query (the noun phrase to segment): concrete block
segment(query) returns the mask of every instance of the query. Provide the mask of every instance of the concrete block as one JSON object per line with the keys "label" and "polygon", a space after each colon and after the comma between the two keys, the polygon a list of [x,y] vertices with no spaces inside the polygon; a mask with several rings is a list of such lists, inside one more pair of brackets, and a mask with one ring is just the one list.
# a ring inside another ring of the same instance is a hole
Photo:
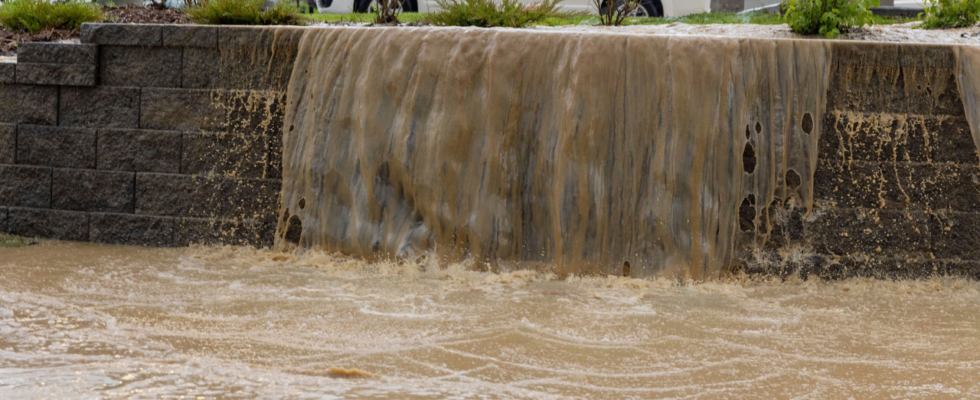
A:
{"label": "concrete block", "polygon": [[204,132],[206,133],[184,133],[182,141],[181,173],[199,175],[225,175],[249,178],[264,178],[268,159],[265,135],[247,135]]}
{"label": "concrete block", "polygon": [[948,209],[960,211],[980,211],[980,170],[975,166],[943,163],[903,163],[825,160],[820,159],[814,177],[814,198],[841,207],[854,207],[888,209],[910,209],[919,210]]}
{"label": "concrete block", "polygon": [[97,167],[101,170],[110,170],[144,172],[179,173],[181,160],[181,133],[172,131],[134,130],[115,130],[107,129],[98,131]]}
{"label": "concrete block", "polygon": [[91,213],[90,218],[90,240],[94,242],[103,243],[163,247],[169,247],[174,246],[175,223],[178,219],[167,217],[144,216],[129,214],[101,213]]}
{"label": "concrete block", "polygon": [[51,206],[51,183],[52,171],[48,168],[26,166],[0,165],[0,205],[22,207],[47,208]]}
{"label": "concrete block", "polygon": [[134,206],[135,172],[127,172],[103,171],[72,169],[54,169],[52,179],[52,208],[64,210],[129,213],[134,213]]}
{"label": "concrete block", "polygon": [[980,260],[980,214],[944,211],[933,213],[931,223],[932,235],[934,256],[938,258],[973,260]]}
{"label": "concrete block", "polygon": [[16,69],[17,83],[23,84],[40,85],[85,86],[96,86],[96,73],[97,67],[94,65],[72,64],[40,64],[18,63]]}
{"label": "concrete block", "polygon": [[268,168],[266,172],[266,177],[272,179],[281,179],[282,175],[283,135],[281,131],[270,132],[267,136],[269,160],[268,163]]}
{"label": "concrete block", "polygon": [[172,47],[195,48],[217,48],[218,26],[192,25],[165,25],[162,29],[162,34],[163,46]]}
{"label": "concrete block", "polygon": [[284,94],[277,92],[236,91],[185,89],[144,88],[142,92],[140,128],[149,129],[193,131],[197,130],[236,133],[246,135],[281,134],[283,113]]}
{"label": "concrete block", "polygon": [[93,44],[56,43],[50,42],[26,42],[18,45],[17,50],[17,63],[24,63],[49,64],[75,64],[96,65],[98,61],[98,46]]}
{"label": "concrete block", "polygon": [[825,115],[824,132],[820,138],[820,158],[837,160],[937,162],[950,162],[972,164],[980,164],[980,158],[973,140],[969,125],[965,117],[868,113],[846,113],[838,116],[831,112]]}
{"label": "concrete block", "polygon": [[89,222],[88,213],[46,209],[20,208],[10,207],[8,221],[8,230],[13,234],[25,237],[34,237],[74,241],[88,241]]}
{"label": "concrete block", "polygon": [[906,114],[926,114],[964,116],[964,108],[959,95],[955,74],[955,56],[948,46],[925,45],[921,46],[873,43],[835,42],[833,46],[833,64],[831,68],[831,82],[828,94],[828,110],[841,110]]}
{"label": "concrete block", "polygon": [[12,85],[0,85],[0,122],[48,125],[56,125],[58,121],[58,86]]}
{"label": "concrete block", "polygon": [[61,168],[74,168],[95,169],[96,145],[96,133],[94,129],[32,125],[21,125],[18,129],[17,152],[17,160],[19,164],[34,165]]}
{"label": "concrete block", "polygon": [[259,247],[271,247],[274,242],[274,234],[275,228],[274,223],[269,229],[269,222],[254,219],[242,220],[237,220],[202,218],[182,218],[178,220],[175,236],[175,244],[179,246],[186,246],[192,244],[214,245],[221,244],[239,245]]}
{"label": "concrete block", "polygon": [[0,164],[15,164],[16,158],[16,124],[0,124]]}
{"label": "concrete block", "polygon": [[226,112],[221,104],[217,93],[209,90],[188,90],[147,88],[143,90],[140,107],[140,127],[144,129],[175,130],[220,130],[225,122]]}
{"label": "concrete block", "polygon": [[240,179],[236,178],[146,173],[138,173],[136,182],[136,213],[143,215],[173,216],[209,218],[263,218],[276,213],[278,209],[278,201],[282,181],[258,179]]}
{"label": "concrete block", "polygon": [[5,207],[0,207],[0,232],[4,233],[8,232],[8,226],[7,222],[8,218],[8,209]]}
{"label": "concrete block", "polygon": [[141,46],[163,46],[162,31],[164,25],[140,24],[106,24],[84,23],[81,28],[81,42],[87,44],[110,45]]}
{"label": "concrete block", "polygon": [[245,27],[221,26],[218,31],[218,43],[221,53],[219,68],[220,73],[217,80],[213,80],[211,87],[228,89],[268,90],[286,91],[303,33],[302,29],[259,27]]}
{"label": "concrete block", "polygon": [[217,48],[195,48],[189,47],[183,49],[182,66],[182,80],[181,87],[185,88],[204,89],[218,87],[219,77],[219,72],[221,53]]}
{"label": "concrete block", "polygon": [[16,83],[16,62],[0,62],[0,84],[12,84]]}
{"label": "concrete block", "polygon": [[105,128],[138,128],[140,113],[140,88],[132,88],[99,86],[90,88],[70,87],[62,87],[59,109],[60,113],[59,124],[65,126],[71,126]]}
{"label": "concrete block", "polygon": [[100,68],[101,84],[108,86],[148,87],[179,87],[181,82],[181,48],[155,47],[116,46],[102,46],[100,57],[101,61]]}
{"label": "concrete block", "polygon": [[929,218],[925,212],[863,209],[829,209],[804,222],[804,237],[817,253],[854,256],[860,254],[889,257],[924,257],[931,251],[932,243]]}

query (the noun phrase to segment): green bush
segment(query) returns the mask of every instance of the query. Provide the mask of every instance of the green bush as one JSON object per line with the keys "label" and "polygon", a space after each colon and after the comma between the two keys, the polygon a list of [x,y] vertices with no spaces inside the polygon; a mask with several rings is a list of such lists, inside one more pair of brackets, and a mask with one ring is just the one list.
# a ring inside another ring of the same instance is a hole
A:
{"label": "green bush", "polygon": [[491,0],[435,0],[442,11],[431,14],[425,18],[425,22],[435,25],[448,26],[506,27],[517,28],[541,22],[549,18],[559,18],[567,16],[567,13],[560,12],[558,6],[561,0],[545,0],[538,4],[530,6],[521,3],[517,0],[502,0],[499,4]]}
{"label": "green bush", "polygon": [[306,25],[307,19],[298,8],[287,2],[277,2],[274,7],[263,10],[264,0],[200,0],[198,5],[188,8],[187,12],[190,19],[195,23],[217,25]]}
{"label": "green bush", "polygon": [[880,0],[787,0],[782,4],[786,11],[785,18],[793,31],[802,34],[819,34],[831,39],[854,28],[874,23],[873,15],[870,8],[880,6]]}
{"label": "green bush", "polygon": [[16,30],[25,29],[31,32],[37,32],[47,29],[79,29],[82,23],[103,21],[105,17],[100,7],[96,4],[83,2],[79,0],[70,0],[63,2],[50,2],[46,0],[10,0],[3,3],[0,7],[0,24],[10,29]]}
{"label": "green bush", "polygon": [[922,26],[927,29],[948,28],[959,28],[972,26],[980,22],[980,1],[976,0],[927,0],[927,5],[924,11],[920,16],[923,20]]}

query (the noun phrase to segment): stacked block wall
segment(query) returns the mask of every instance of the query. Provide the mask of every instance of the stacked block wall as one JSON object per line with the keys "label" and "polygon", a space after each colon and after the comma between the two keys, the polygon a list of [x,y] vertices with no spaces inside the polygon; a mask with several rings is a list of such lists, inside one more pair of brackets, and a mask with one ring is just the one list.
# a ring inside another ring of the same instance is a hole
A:
{"label": "stacked block wall", "polygon": [[18,235],[79,241],[160,246],[181,246],[193,243],[228,243],[264,246],[272,244],[281,186],[281,107],[298,43],[298,31],[206,26],[88,24],[83,27],[81,44],[22,43],[16,63],[0,63],[0,230]]}
{"label": "stacked block wall", "polygon": [[921,277],[936,274],[980,276],[980,161],[957,85],[955,52],[950,47],[853,43],[837,43],[834,48],[828,103],[819,144],[819,158],[814,180],[814,209],[808,215],[794,190],[762,212],[753,225],[763,234],[767,226],[772,230],[762,250],[752,255],[742,251],[742,261],[749,271],[779,274],[811,273],[824,277],[863,276],[886,277]]}

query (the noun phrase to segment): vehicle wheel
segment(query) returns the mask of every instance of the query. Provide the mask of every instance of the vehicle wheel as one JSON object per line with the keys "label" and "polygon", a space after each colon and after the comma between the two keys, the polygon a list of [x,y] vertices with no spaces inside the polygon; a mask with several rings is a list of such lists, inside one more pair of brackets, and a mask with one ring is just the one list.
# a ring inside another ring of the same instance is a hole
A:
{"label": "vehicle wheel", "polygon": [[[629,16],[634,17],[663,17],[663,13],[662,6],[658,0],[642,0],[640,6]],[[604,4],[599,13],[605,13],[605,5]],[[617,4],[621,4],[619,1]]]}
{"label": "vehicle wheel", "polygon": [[[356,12],[363,13],[371,12],[376,5],[374,0],[361,0],[357,2]],[[418,12],[417,0],[403,0],[401,4],[402,12]]]}
{"label": "vehicle wheel", "polygon": [[632,16],[639,17],[663,17],[662,7],[659,3],[652,0],[646,0],[641,2],[641,4],[633,14]]}

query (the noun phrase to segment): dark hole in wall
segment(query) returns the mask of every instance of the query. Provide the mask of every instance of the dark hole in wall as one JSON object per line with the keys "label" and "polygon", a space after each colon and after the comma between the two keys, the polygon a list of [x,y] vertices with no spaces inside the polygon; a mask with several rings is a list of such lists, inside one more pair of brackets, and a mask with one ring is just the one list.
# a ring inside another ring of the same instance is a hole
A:
{"label": "dark hole in wall", "polygon": [[305,208],[305,204],[306,204],[305,198],[301,198],[299,201],[298,205],[301,210]]}
{"label": "dark hole in wall", "polygon": [[812,117],[810,113],[807,113],[803,115],[802,126],[803,131],[807,134],[811,134],[814,128],[814,122]]}
{"label": "dark hole in wall", "polygon": [[290,217],[288,221],[286,230],[285,231],[284,238],[288,243],[299,244],[301,239],[302,233],[302,222],[300,218],[294,215],[295,216]]}
{"label": "dark hole in wall", "polygon": [[295,127],[294,125],[290,125],[289,129],[289,133],[290,132],[294,131]]}
{"label": "dark hole in wall", "polygon": [[762,132],[762,126],[760,122],[756,122],[755,126],[755,130],[757,134],[761,134]]}
{"label": "dark hole in wall", "polygon": [[744,232],[751,232],[755,230],[755,219],[756,215],[755,202],[755,196],[751,194],[743,200],[739,209],[739,222],[740,230]]}
{"label": "dark hole in wall", "polygon": [[627,277],[631,276],[631,267],[630,262],[626,261],[623,263],[622,272],[622,276]]}
{"label": "dark hole in wall", "polygon": [[743,169],[745,172],[750,174],[754,172],[757,162],[755,153],[754,148],[750,143],[746,143],[743,153]]}
{"label": "dark hole in wall", "polygon": [[749,125],[747,125],[745,131],[745,136],[746,140],[749,140],[751,137],[751,130]]}
{"label": "dark hole in wall", "polygon": [[802,178],[795,170],[791,169],[786,172],[785,177],[785,183],[788,188],[794,191],[798,189],[802,184]]}

